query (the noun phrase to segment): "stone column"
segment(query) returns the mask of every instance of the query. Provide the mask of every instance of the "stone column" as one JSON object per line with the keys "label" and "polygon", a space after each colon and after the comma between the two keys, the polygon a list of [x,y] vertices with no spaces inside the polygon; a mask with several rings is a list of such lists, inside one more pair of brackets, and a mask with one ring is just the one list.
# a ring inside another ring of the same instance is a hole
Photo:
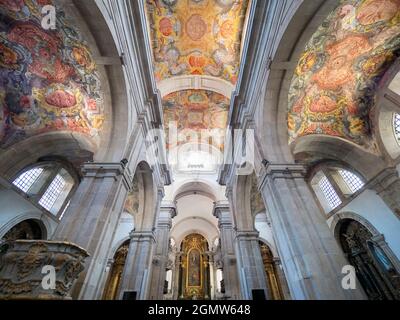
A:
{"label": "stone column", "polygon": [[377,193],[400,220],[400,180],[398,170],[395,168],[387,168],[375,177],[370,183],[370,188],[374,189]]}
{"label": "stone column", "polygon": [[364,299],[365,297],[359,284],[356,290],[344,290],[341,285],[343,277],[342,270],[344,266],[348,265],[343,253],[327,225],[326,218],[317,205],[310,188],[304,178],[307,169],[303,166],[294,164],[276,165],[266,163],[265,170],[261,179],[260,190],[264,198],[271,221],[276,243],[291,293],[293,300],[307,300]]}
{"label": "stone column", "polygon": [[164,203],[161,205],[160,214],[158,220],[156,233],[156,242],[152,271],[150,293],[150,300],[162,300],[164,295],[164,285],[166,278],[166,272],[169,256],[170,235],[170,231],[172,226],[172,220],[176,215],[176,209],[175,204],[171,203]]}
{"label": "stone column", "polygon": [[[123,275],[122,275],[120,291],[119,295],[120,299],[124,298],[125,293],[129,293],[135,295],[135,300],[149,300],[151,274],[153,265],[153,259],[155,248],[156,238],[155,229],[155,225],[158,220],[160,209],[161,200],[164,195],[162,190],[158,190],[157,197],[155,197],[155,203],[145,203],[145,205],[150,205],[152,209],[144,208],[142,214],[153,214],[153,216],[141,225],[141,229],[132,231],[130,235],[131,240],[130,241],[129,251],[126,260]],[[151,190],[145,190],[145,192],[151,192]],[[132,300],[132,295],[128,298]]]}
{"label": "stone column", "polygon": [[232,220],[229,204],[220,202],[215,204],[213,215],[219,219],[220,238],[221,254],[221,258],[223,265],[223,276],[225,284],[225,292],[226,299],[230,299],[235,300],[240,298],[240,288],[237,265],[237,261],[235,253],[234,240],[235,238]]}
{"label": "stone column", "polygon": [[236,234],[235,244],[236,248],[236,254],[238,258],[238,271],[240,276],[242,293],[242,298],[246,300],[250,300],[254,299],[253,290],[263,290],[265,295],[266,300],[270,300],[268,284],[265,272],[259,241],[259,232],[255,231],[237,231]]}
{"label": "stone column", "polygon": [[[121,285],[119,294],[119,298],[122,300],[127,292],[135,294],[135,300],[146,300],[149,292],[149,283],[155,240],[155,234],[151,231],[132,231],[130,235],[130,245],[121,281]],[[128,299],[132,299],[132,295],[131,297]]]}
{"label": "stone column", "polygon": [[181,258],[182,254],[181,252],[177,252],[175,256],[175,261],[173,273],[173,300],[177,300],[180,299],[180,293],[181,285],[180,287],[181,271]]}
{"label": "stone column", "polygon": [[86,267],[73,288],[72,295],[73,299],[97,299],[101,297],[101,280],[104,275],[113,235],[119,220],[127,193],[131,186],[132,179],[128,170],[122,163],[88,163],[81,168],[84,177],[71,201],[68,209],[55,232],[52,240],[69,242],[84,248],[91,255],[87,258]]}

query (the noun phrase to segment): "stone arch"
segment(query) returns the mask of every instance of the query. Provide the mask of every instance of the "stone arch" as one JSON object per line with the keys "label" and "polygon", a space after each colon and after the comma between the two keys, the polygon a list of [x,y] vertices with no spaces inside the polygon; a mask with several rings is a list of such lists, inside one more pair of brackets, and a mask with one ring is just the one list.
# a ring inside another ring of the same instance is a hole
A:
{"label": "stone arch", "polygon": [[40,233],[41,238],[39,239],[34,239],[37,240],[47,240],[48,238],[48,231],[50,226],[46,227],[46,223],[48,226],[48,221],[45,220],[47,219],[38,219],[37,215],[33,214],[27,214],[25,215],[20,215],[15,218],[0,229],[0,239],[2,238],[10,231],[15,227],[25,222],[31,222],[35,224],[40,230],[41,235]]}
{"label": "stone arch", "polygon": [[[85,109],[89,110],[85,119],[91,119],[91,124],[82,131],[68,121],[57,118],[57,127],[51,123],[45,127],[44,134],[40,128],[32,133],[25,131],[22,139],[16,139],[17,135],[12,136],[3,146],[0,150],[2,172],[16,171],[27,165],[26,161],[33,158],[61,153],[74,159],[78,167],[85,162],[94,160],[99,161],[120,161],[123,150],[120,146],[126,144],[129,124],[129,115],[126,91],[122,67],[114,40],[105,19],[94,1],[75,1],[71,4],[58,0],[52,0],[57,7],[57,12],[63,11],[66,17],[72,21],[73,28],[76,28],[77,35],[84,43],[83,48],[87,48],[89,55],[82,54],[83,60],[89,57],[90,67],[96,63],[98,77],[101,82],[100,95],[99,101],[96,102],[96,111],[94,108],[93,99],[89,102],[83,98]],[[14,25],[19,25],[23,28],[34,28],[36,16],[33,10],[30,14],[30,20],[26,22],[14,21]],[[0,109],[0,118],[3,122],[3,110]],[[94,127],[98,128],[98,135],[94,135]],[[68,51],[73,48],[66,45],[64,49]],[[68,123],[68,127],[62,128],[62,123]],[[39,73],[46,68],[37,68]],[[23,42],[23,31],[19,36]],[[41,124],[49,119],[41,119]],[[38,106],[46,105],[43,101]],[[8,11],[5,5],[2,10]],[[0,124],[0,130],[4,126]],[[0,137],[4,137],[1,131]],[[32,145],[36,147],[32,151]],[[60,19],[57,23],[62,23]]]}
{"label": "stone arch", "polygon": [[31,137],[23,141],[4,151],[0,160],[0,174],[7,179],[11,179],[19,172],[25,168],[36,163],[39,159],[49,157],[58,157],[64,159],[73,165],[76,170],[79,170],[80,165],[88,161],[92,161],[94,149],[90,141],[85,136],[78,134],[64,133],[59,132]]}
{"label": "stone arch", "polygon": [[[203,236],[207,241],[210,248],[214,247],[213,246],[213,241],[219,233],[219,231],[211,222],[206,219],[202,218],[197,218],[196,220],[201,222],[201,224],[197,226],[193,226],[191,221],[195,221],[190,217],[183,220],[176,224],[171,230],[171,234],[176,242],[176,248],[180,248],[182,242],[188,235],[192,234],[197,233]],[[178,233],[179,227],[186,224],[183,232]],[[209,234],[205,231],[206,227]]]}
{"label": "stone arch", "polygon": [[188,180],[188,181],[182,184],[174,193],[174,201],[176,201],[185,196],[191,194],[199,194],[209,198],[215,202],[216,200],[217,202],[217,196],[215,193],[215,189],[214,191],[212,187],[207,181],[203,181],[201,180],[197,181]]}
{"label": "stone arch", "polygon": [[400,156],[400,146],[394,134],[393,119],[394,113],[400,113],[400,89],[395,81],[395,77],[399,77],[400,73],[400,58],[398,58],[389,69],[383,77],[381,81],[376,104],[377,107],[371,112],[371,117],[374,121],[373,129],[382,153],[388,162],[399,162]]}
{"label": "stone arch", "polygon": [[130,241],[130,237],[128,236],[119,240],[113,245],[110,251],[110,257],[113,257],[115,255],[119,248],[120,248],[126,243]]}
{"label": "stone arch", "polygon": [[330,225],[330,228],[339,244],[340,228],[343,222],[347,220],[353,220],[359,223],[367,229],[372,235],[374,240],[379,243],[379,244],[391,261],[396,267],[396,268],[400,273],[400,262],[398,258],[386,242],[385,235],[380,232],[376,227],[365,218],[356,213],[352,212],[341,212],[343,213],[338,213],[334,216]]}
{"label": "stone arch", "polygon": [[234,223],[237,228],[244,231],[254,231],[254,222],[255,216],[252,212],[252,191],[254,180],[252,180],[256,178],[254,174],[250,175],[243,175],[237,176],[236,181],[234,185],[233,192],[233,213]]}
{"label": "stone arch", "polygon": [[314,1],[303,1],[295,12],[282,36],[273,58],[263,99],[260,104],[262,123],[259,127],[260,145],[261,153],[268,156],[267,161],[281,163],[289,163],[294,160],[288,144],[289,139],[287,127],[288,95],[289,87],[296,64],[306,43],[324,19],[338,4],[338,0],[330,1],[316,0]]}
{"label": "stone arch", "polygon": [[267,245],[273,254],[274,258],[278,258],[279,256],[274,245],[273,245],[268,241],[265,239],[261,237],[259,237],[259,241]]}
{"label": "stone arch", "polygon": [[108,79],[108,92],[109,98],[107,102],[110,107],[107,115],[109,124],[108,137],[104,142],[104,147],[98,150],[94,157],[94,161],[119,162],[124,156],[124,147],[128,142],[130,130],[132,126],[134,116],[129,109],[128,94],[127,84],[125,80],[123,66],[120,53],[121,51],[117,44],[117,40],[114,36],[109,25],[108,17],[99,8],[95,1],[85,1],[73,0],[73,4],[77,9],[81,17],[84,17],[84,21],[87,29],[90,33],[92,41],[92,45],[96,47],[96,59],[99,65],[103,65],[105,77]]}
{"label": "stone arch", "polygon": [[339,235],[340,227],[344,220],[353,220],[358,222],[369,230],[374,237],[378,236],[382,235],[381,234],[368,220],[357,214],[353,212],[342,212],[344,213],[339,213],[335,215],[331,223],[331,229],[337,241],[339,241]]}
{"label": "stone arch", "polygon": [[[395,59],[398,54],[400,43],[396,37],[398,21],[399,3],[386,0],[368,20],[361,14],[373,10],[370,2],[361,2],[347,1],[341,3],[331,12],[307,43],[295,70],[289,91],[289,105],[288,122],[291,146],[295,146],[299,138],[311,135],[322,135],[341,138],[359,146],[366,152],[379,156],[380,152],[373,126],[374,121],[371,116],[376,105],[376,98],[381,79]],[[383,6],[387,8],[385,17],[380,15]]]}
{"label": "stone arch", "polygon": [[147,162],[142,162],[138,164],[135,174],[135,179],[137,179],[138,185],[138,191],[139,203],[137,216],[135,220],[135,230],[138,231],[148,230],[152,230],[155,224],[157,206],[158,204],[157,193],[157,189],[153,177],[153,171]]}

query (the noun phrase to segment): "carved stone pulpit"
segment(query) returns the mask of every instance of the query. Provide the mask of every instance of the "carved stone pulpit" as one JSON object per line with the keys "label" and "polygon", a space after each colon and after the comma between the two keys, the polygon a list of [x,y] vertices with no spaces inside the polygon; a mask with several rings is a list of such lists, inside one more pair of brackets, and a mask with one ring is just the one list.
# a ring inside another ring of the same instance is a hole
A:
{"label": "carved stone pulpit", "polygon": [[85,260],[89,255],[85,250],[73,244],[64,242],[19,240],[14,242],[3,243],[0,255],[0,300],[71,300],[70,293],[74,282],[85,267]]}

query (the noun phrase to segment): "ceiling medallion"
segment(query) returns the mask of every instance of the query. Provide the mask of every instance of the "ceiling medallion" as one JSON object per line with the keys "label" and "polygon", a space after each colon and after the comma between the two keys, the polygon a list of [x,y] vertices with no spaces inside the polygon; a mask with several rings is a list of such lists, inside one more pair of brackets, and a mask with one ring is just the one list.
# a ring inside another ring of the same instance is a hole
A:
{"label": "ceiling medallion", "polygon": [[188,20],[186,24],[186,32],[189,37],[194,41],[199,41],[204,36],[207,31],[207,25],[199,14],[193,14]]}

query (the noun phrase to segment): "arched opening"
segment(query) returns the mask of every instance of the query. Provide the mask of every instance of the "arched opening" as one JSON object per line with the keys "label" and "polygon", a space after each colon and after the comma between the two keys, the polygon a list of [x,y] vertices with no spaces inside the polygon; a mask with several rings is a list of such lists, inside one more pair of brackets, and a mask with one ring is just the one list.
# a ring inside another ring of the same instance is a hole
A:
{"label": "arched opening", "polygon": [[400,275],[384,251],[373,239],[373,234],[367,228],[357,221],[350,219],[344,219],[338,227],[339,228],[339,240],[342,248],[349,262],[355,269],[356,275],[364,290],[370,300],[395,300],[400,298]]}
{"label": "arched opening", "polygon": [[115,300],[117,299],[122,277],[122,275],[125,265],[126,258],[128,253],[130,241],[129,240],[122,244],[115,254],[110,271],[110,272],[104,292],[103,299],[106,300]]}
{"label": "arched opening", "polygon": [[2,240],[8,241],[25,240],[42,240],[46,239],[46,234],[45,230],[40,221],[29,219],[31,220],[26,220],[19,223],[10,229],[4,236]]}
{"label": "arched opening", "polygon": [[29,198],[33,202],[39,205],[44,209],[56,216],[61,218],[68,206],[71,198],[79,182],[79,177],[70,164],[55,160],[50,160],[48,161],[41,161],[34,165],[28,167],[23,170],[12,180],[12,184]]}
{"label": "arched opening", "polygon": [[365,189],[366,182],[363,176],[353,170],[346,168],[346,167],[336,163],[325,162],[317,166],[312,170],[310,184],[321,206],[327,214],[337,209],[352,200],[354,197]]}
{"label": "arched opening", "polygon": [[265,270],[267,276],[268,286],[272,300],[285,300],[284,296],[281,283],[280,282],[279,275],[275,263],[273,254],[270,247],[266,244],[261,241],[259,243],[263,262]]}
{"label": "arched opening", "polygon": [[210,299],[211,296],[210,279],[209,258],[207,254],[208,248],[208,242],[204,237],[198,234],[191,234],[184,239],[182,245],[182,253],[180,267],[180,276],[179,280],[180,286],[179,298],[186,300],[199,300]]}

